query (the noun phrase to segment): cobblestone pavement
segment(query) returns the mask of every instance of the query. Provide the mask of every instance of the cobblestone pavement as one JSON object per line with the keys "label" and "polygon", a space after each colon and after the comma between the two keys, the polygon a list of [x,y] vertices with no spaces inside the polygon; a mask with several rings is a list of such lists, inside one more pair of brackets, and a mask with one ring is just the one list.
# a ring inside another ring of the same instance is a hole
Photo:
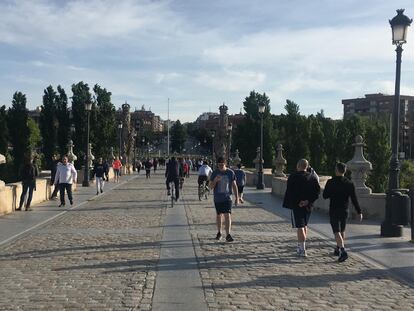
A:
{"label": "cobblestone pavement", "polygon": [[401,283],[387,272],[376,267],[351,253],[348,261],[340,264],[329,254],[334,250],[327,240],[310,233],[310,240],[307,244],[309,258],[304,259],[296,257],[296,235],[289,222],[253,204],[246,203],[233,209],[233,243],[217,242],[214,238],[216,233],[215,212],[210,199],[199,204],[195,195],[196,189],[187,188],[187,201],[186,208],[189,219],[207,302],[210,310],[414,310],[414,289],[406,284]]}
{"label": "cobblestone pavement", "polygon": [[[163,178],[161,174],[146,180],[141,176],[30,232],[19,239],[0,248],[0,310],[150,310],[152,306],[166,207]],[[414,310],[414,289],[398,280],[391,275],[352,253],[348,261],[339,265],[329,253],[333,250],[327,240],[312,233],[308,245],[309,257],[301,260],[295,256],[295,234],[287,221],[253,203],[247,203],[233,209],[233,243],[215,242],[215,212],[210,198],[201,202],[197,199],[196,177],[185,181],[183,200],[173,208],[185,207],[200,271],[206,302],[210,310]],[[162,269],[175,269],[169,265]]]}
{"label": "cobblestone pavement", "polygon": [[151,306],[156,272],[155,271],[159,256],[160,240],[162,231],[161,227],[165,212],[165,204],[161,204],[165,193],[159,179],[154,179],[149,183],[141,176],[99,197],[78,209],[74,209],[57,219],[0,249],[0,310],[150,310]]}

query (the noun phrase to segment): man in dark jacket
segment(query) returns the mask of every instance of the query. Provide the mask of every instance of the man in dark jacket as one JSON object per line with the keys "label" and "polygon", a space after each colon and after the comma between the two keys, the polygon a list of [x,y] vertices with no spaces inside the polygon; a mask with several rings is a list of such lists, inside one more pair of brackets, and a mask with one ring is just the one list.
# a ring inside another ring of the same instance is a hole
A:
{"label": "man in dark jacket", "polygon": [[314,201],[318,198],[320,191],[320,187],[316,178],[307,172],[308,162],[306,159],[300,159],[297,164],[297,171],[289,176],[287,183],[287,187],[283,204],[283,206],[292,209],[293,215],[292,223],[297,229],[298,246],[297,247],[297,255],[301,257],[307,257],[306,248],[307,226],[311,213],[311,209]]}
{"label": "man in dark jacket", "polygon": [[337,247],[335,248],[334,255],[339,256],[338,261],[341,262],[345,261],[348,257],[344,247],[346,222],[349,214],[349,198],[350,198],[359,216],[360,221],[362,221],[363,215],[356,196],[354,184],[348,179],[344,175],[346,171],[346,165],[340,162],[336,164],[335,171],[335,176],[328,181],[323,192],[323,199],[330,199],[330,204],[329,213],[331,226],[336,239]]}
{"label": "man in dark jacket", "polygon": [[26,157],[24,165],[20,168],[20,177],[22,181],[22,192],[20,198],[19,207],[15,210],[21,210],[24,203],[25,197],[28,192],[28,196],[26,202],[25,211],[31,211],[30,205],[31,203],[33,192],[36,188],[36,178],[38,175],[38,171],[37,166],[33,164],[30,157]]}
{"label": "man in dark jacket", "polygon": [[168,195],[171,195],[170,182],[174,182],[175,189],[176,201],[178,200],[179,196],[179,178],[180,174],[179,169],[179,164],[173,155],[169,160],[166,165],[165,178],[166,176],[166,184]]}

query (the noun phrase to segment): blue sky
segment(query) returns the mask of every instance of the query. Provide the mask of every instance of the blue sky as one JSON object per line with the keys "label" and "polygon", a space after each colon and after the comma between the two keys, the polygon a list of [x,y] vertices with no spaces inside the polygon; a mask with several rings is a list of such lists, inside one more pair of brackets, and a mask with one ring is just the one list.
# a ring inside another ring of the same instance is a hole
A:
{"label": "blue sky", "polygon": [[[43,0],[0,0],[0,105],[10,106],[12,95],[16,90],[27,94],[29,109],[41,105],[43,90],[49,85],[62,85],[70,97],[72,84],[83,80],[91,86],[97,83],[112,92],[113,103],[118,107],[127,100],[133,109],[144,105],[163,118],[167,118],[167,98],[170,98],[170,118],[191,121],[204,111],[218,111],[218,107],[223,101],[228,105],[230,113],[239,112],[246,97],[252,89],[270,96],[272,113],[282,113],[286,98],[299,103],[302,114],[313,114],[323,109],[326,115],[335,118],[342,118],[341,100],[378,92],[393,94],[395,74],[395,48],[391,43],[391,31],[388,20],[395,16],[395,9],[404,8],[407,16],[414,18],[414,1],[363,0],[289,0],[157,0],[150,1],[128,0],[49,1]],[[401,94],[414,95],[414,33],[410,30],[403,54]]]}

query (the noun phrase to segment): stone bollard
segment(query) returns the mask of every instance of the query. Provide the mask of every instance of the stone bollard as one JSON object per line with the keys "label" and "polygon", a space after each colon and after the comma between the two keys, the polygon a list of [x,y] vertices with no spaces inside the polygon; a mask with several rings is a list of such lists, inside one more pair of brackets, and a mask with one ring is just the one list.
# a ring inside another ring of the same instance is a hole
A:
{"label": "stone bollard", "polygon": [[352,145],[355,147],[355,151],[354,155],[352,159],[346,163],[349,169],[352,173],[351,178],[354,183],[357,194],[369,194],[373,191],[368,187],[365,184],[367,177],[367,173],[372,170],[372,164],[368,161],[366,159],[363,154],[363,150],[364,144],[362,136],[358,135],[355,140],[356,142]]}
{"label": "stone bollard", "polygon": [[69,140],[68,146],[68,150],[69,150],[67,154],[68,159],[68,163],[69,162],[73,164],[77,159],[77,156],[73,153],[73,149],[74,145],[72,140]]}
{"label": "stone bollard", "polygon": [[277,156],[274,160],[273,163],[275,167],[275,169],[274,176],[277,177],[286,177],[286,176],[283,171],[287,163],[286,159],[284,158],[282,153],[283,151],[284,150],[282,145],[280,144],[278,144],[276,149],[277,151]]}

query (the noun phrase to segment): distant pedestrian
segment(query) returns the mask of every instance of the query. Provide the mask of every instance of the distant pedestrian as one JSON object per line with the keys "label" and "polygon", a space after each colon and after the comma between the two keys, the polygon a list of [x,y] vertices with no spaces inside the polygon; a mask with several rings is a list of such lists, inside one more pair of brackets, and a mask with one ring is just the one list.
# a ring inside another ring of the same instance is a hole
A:
{"label": "distant pedestrian", "polygon": [[311,213],[311,209],[314,201],[318,198],[320,191],[320,187],[315,177],[307,172],[308,162],[306,159],[300,159],[297,164],[297,171],[289,176],[287,183],[287,187],[283,204],[283,206],[292,209],[293,216],[292,219],[292,225],[297,228],[297,236],[298,240],[297,255],[301,257],[307,257],[306,246],[306,241],[308,229],[307,227]]}
{"label": "distant pedestrian", "polygon": [[24,165],[20,168],[20,177],[22,181],[22,192],[20,198],[19,207],[15,210],[21,210],[25,200],[26,194],[27,196],[25,211],[31,211],[30,207],[32,199],[33,193],[36,189],[36,178],[38,175],[38,171],[37,166],[33,164],[30,157],[26,157]]}
{"label": "distant pedestrian", "polygon": [[104,182],[105,174],[105,168],[102,157],[101,159],[100,157],[97,162],[95,164],[93,170],[94,176],[95,174],[96,191],[96,195],[99,195],[99,193],[103,193],[105,181]]}
{"label": "distant pedestrian", "polygon": [[[51,177],[50,184],[53,185],[54,185],[55,176],[56,174],[57,166],[59,162],[59,156],[55,154],[55,155],[52,156],[52,162],[51,173]],[[57,199],[57,194],[59,190],[59,186],[55,185],[51,197],[52,201],[53,200]]]}
{"label": "distant pedestrian", "polygon": [[109,181],[109,165],[107,160],[105,159],[103,162],[105,177],[104,175],[104,180],[105,178],[108,183]]}
{"label": "distant pedestrian", "polygon": [[223,157],[218,157],[217,161],[218,165],[218,169],[214,170],[210,177],[210,188],[214,190],[214,201],[216,212],[216,223],[218,231],[216,236],[216,240],[220,240],[222,236],[222,223],[225,222],[226,240],[228,242],[232,242],[233,238],[231,235],[231,219],[232,197],[233,194],[235,198],[235,205],[237,205],[239,200],[236,181],[234,172],[226,167],[226,163]]}
{"label": "distant pedestrian", "polygon": [[158,167],[158,162],[157,158],[154,158],[153,161],[153,166],[154,174],[155,174]]}
{"label": "distant pedestrian", "polygon": [[142,162],[139,160],[138,159],[136,166],[138,174],[140,174],[140,171],[142,167]]}
{"label": "distant pedestrian", "polygon": [[355,191],[355,187],[353,183],[344,176],[346,171],[346,164],[338,162],[335,167],[335,176],[327,181],[323,194],[323,198],[330,199],[330,205],[329,210],[330,222],[335,238],[337,245],[334,251],[334,255],[339,256],[338,261],[341,262],[345,261],[348,257],[344,244],[345,238],[345,232],[346,224],[349,213],[349,198],[350,198],[359,216],[359,220],[362,221],[363,216]]}
{"label": "distant pedestrian", "polygon": [[146,172],[146,179],[149,179],[151,176],[151,170],[152,164],[149,158],[146,159],[148,160],[146,160],[144,165]]}
{"label": "distant pedestrian", "polygon": [[119,183],[120,169],[121,171],[122,164],[120,160],[119,161],[119,157],[115,157],[115,159],[112,165],[114,172],[114,181],[115,183]]}
{"label": "distant pedestrian", "polygon": [[73,164],[68,162],[68,159],[65,155],[62,159],[61,163],[58,164],[56,173],[55,178],[55,185],[59,185],[60,197],[60,203],[59,207],[65,206],[65,190],[66,190],[70,204],[73,205],[72,184],[77,181],[77,172]]}
{"label": "distant pedestrian", "polygon": [[244,203],[243,197],[244,187],[246,183],[246,174],[242,169],[242,165],[238,163],[237,168],[234,172],[235,173],[236,183],[238,188],[239,198],[240,203]]}

